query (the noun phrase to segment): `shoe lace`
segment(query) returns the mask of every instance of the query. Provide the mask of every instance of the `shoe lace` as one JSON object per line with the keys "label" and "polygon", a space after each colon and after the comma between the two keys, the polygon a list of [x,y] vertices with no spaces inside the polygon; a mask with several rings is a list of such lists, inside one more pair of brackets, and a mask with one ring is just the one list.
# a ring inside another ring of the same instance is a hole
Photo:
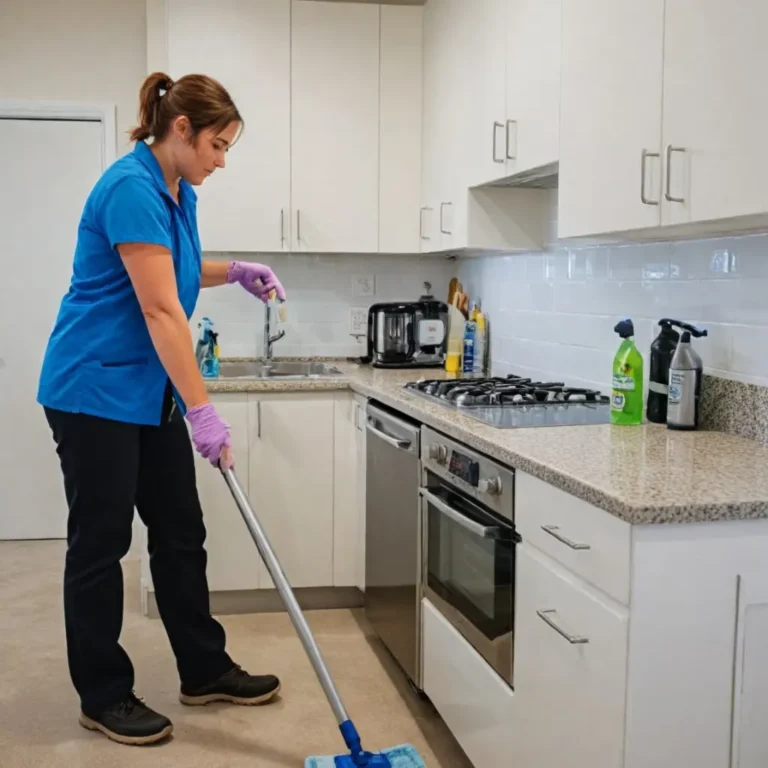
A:
{"label": "shoe lace", "polygon": [[129,695],[118,704],[116,708],[119,714],[127,716],[131,715],[136,707],[144,707],[144,699],[136,695],[133,690]]}

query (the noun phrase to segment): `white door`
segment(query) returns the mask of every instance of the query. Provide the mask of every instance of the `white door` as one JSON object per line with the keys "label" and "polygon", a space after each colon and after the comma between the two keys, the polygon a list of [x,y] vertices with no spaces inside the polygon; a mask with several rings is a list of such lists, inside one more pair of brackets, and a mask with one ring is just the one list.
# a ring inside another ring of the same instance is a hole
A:
{"label": "white door", "polygon": [[0,446],[0,539],[65,538],[67,511],[60,468],[52,437],[36,395],[42,359],[61,301],[69,286],[79,219],[87,197],[102,171],[102,127],[101,122],[0,119],[0,207],[2,224],[4,277],[0,282],[0,422],[3,436]]}
{"label": "white door", "polygon": [[506,112],[507,119],[504,134],[504,151],[507,158],[507,171],[510,175],[555,162],[559,156],[559,122],[561,55],[561,13],[562,0],[509,0],[507,11],[507,68],[506,77],[507,89]]}
{"label": "white door", "polygon": [[292,14],[292,189],[294,250],[313,252],[378,252],[379,189],[379,6],[370,4],[294,0]]}
{"label": "white door", "polygon": [[[334,459],[333,454],[334,408],[332,393],[318,396],[308,393],[293,392],[286,395],[266,395],[258,400],[249,398],[250,466],[250,492],[261,521],[291,584],[295,587],[329,587],[333,585],[334,521],[333,514]],[[259,583],[261,589],[270,588],[273,582],[262,562]]]}
{"label": "white door", "polygon": [[[562,8],[562,85],[561,94],[558,234],[561,238],[658,226],[660,222],[661,165],[659,156],[641,159],[643,150],[658,155],[661,148],[661,126],[664,0],[581,0],[577,2],[564,2]],[[644,168],[646,176],[644,190],[640,188]]]}
{"label": "white door", "polygon": [[669,196],[663,200],[663,224],[670,224],[702,221],[768,212],[768,150],[765,145],[768,132],[768,104],[763,96],[768,65],[768,48],[765,44],[765,31],[768,26],[768,4],[763,0],[740,0],[730,3],[713,0],[667,0],[665,16],[663,137],[668,163],[665,169],[665,189],[669,183]]}
{"label": "white door", "polygon": [[198,218],[203,250],[231,252],[290,250],[290,0],[168,0],[168,50],[170,74],[175,78],[192,73],[203,73],[218,79],[231,94],[245,122],[245,130],[227,156],[227,168],[218,170],[198,188]]}

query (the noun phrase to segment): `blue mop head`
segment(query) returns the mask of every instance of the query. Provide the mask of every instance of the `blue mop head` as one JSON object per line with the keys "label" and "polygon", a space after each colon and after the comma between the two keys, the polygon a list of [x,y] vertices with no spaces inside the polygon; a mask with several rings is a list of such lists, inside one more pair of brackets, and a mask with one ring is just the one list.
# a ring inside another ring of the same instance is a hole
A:
{"label": "blue mop head", "polygon": [[385,749],[377,753],[370,753],[362,750],[360,738],[352,722],[348,720],[339,727],[350,753],[346,755],[310,757],[305,761],[305,768],[426,768],[425,763],[417,751],[412,745],[406,744]]}
{"label": "blue mop head", "polygon": [[383,750],[379,753],[367,755],[368,763],[355,762],[353,756],[349,754],[334,756],[310,757],[305,762],[305,768],[360,768],[364,766],[368,768],[426,768],[425,764],[418,752],[412,745],[406,744]]}

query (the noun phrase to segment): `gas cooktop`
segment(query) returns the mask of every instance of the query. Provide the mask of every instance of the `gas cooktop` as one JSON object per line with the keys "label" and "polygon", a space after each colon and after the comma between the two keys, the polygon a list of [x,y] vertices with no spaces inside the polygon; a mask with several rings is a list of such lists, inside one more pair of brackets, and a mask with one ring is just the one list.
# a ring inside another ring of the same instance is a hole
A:
{"label": "gas cooktop", "polygon": [[481,422],[501,429],[546,426],[570,426],[608,423],[610,418],[610,399],[596,390],[568,387],[562,382],[541,382],[521,376],[510,375],[504,378],[452,379],[448,380],[424,379],[406,384],[405,388],[414,394],[458,411]]}

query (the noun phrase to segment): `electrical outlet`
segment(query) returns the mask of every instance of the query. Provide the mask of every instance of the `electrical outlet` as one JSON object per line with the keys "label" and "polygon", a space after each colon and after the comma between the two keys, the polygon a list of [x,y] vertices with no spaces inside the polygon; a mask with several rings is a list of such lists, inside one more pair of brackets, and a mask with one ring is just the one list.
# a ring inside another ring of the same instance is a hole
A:
{"label": "electrical outlet", "polygon": [[375,295],[375,276],[371,275],[356,275],[352,277],[353,296],[358,297],[370,297]]}
{"label": "electrical outlet", "polygon": [[355,336],[367,336],[368,311],[367,308],[355,308],[351,308],[349,317],[350,321],[350,335]]}

